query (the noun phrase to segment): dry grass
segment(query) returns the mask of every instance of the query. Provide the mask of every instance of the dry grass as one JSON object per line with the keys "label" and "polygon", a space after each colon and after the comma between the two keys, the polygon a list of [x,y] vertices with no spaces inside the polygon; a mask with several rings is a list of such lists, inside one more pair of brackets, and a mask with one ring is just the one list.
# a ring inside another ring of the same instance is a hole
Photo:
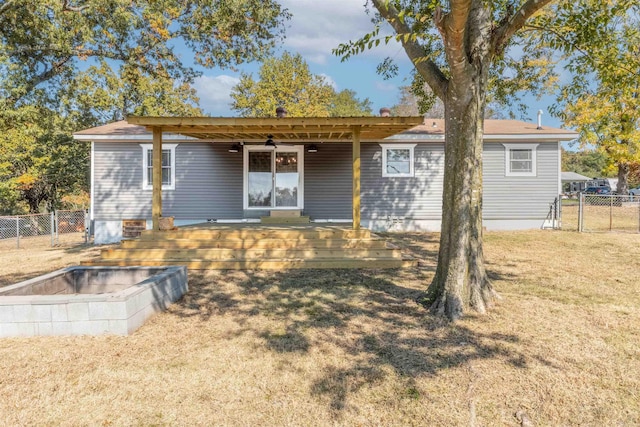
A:
{"label": "dry grass", "polygon": [[16,238],[0,240],[0,287],[24,280],[62,268],[78,264],[82,260],[97,257],[101,248],[106,246],[85,245],[80,243],[84,241],[83,233],[60,234],[58,244],[52,247],[50,236],[41,236],[21,238],[20,243],[20,249],[16,248]]}
{"label": "dry grass", "polygon": [[[583,230],[591,232],[623,232],[638,233],[640,229],[640,205],[637,202],[611,206],[607,205],[596,206],[587,203],[584,207],[584,219]],[[562,217],[563,229],[568,230],[578,230],[578,202],[573,203],[563,206],[562,211]],[[602,203],[608,203],[605,199]]]}
{"label": "dry grass", "polygon": [[[167,312],[155,317],[130,337],[60,337],[1,340],[0,354],[0,425],[87,425],[400,425],[518,425],[514,412],[523,410],[535,425],[640,425],[640,287],[636,279],[640,268],[640,236],[629,234],[581,234],[570,232],[533,231],[486,234],[486,252],[490,274],[503,299],[487,316],[469,316],[453,326],[434,318],[414,302],[433,275],[438,235],[403,234],[390,237],[425,260],[419,268],[407,270],[358,270],[258,272],[190,272],[190,293]],[[3,265],[3,277],[17,267]]]}

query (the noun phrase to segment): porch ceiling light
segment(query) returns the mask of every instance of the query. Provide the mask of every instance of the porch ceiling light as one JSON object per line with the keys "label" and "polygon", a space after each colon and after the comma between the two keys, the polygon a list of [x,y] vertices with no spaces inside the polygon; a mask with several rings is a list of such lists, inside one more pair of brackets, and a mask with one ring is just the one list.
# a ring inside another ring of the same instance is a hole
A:
{"label": "porch ceiling light", "polygon": [[312,144],[308,146],[307,151],[309,153],[316,153],[318,150],[317,146],[314,144]]}
{"label": "porch ceiling light", "polygon": [[267,137],[268,138],[265,143],[265,146],[270,147],[276,147],[276,145],[272,138],[273,138],[273,135],[268,134]]}
{"label": "porch ceiling light", "polygon": [[228,150],[228,152],[233,153],[237,153],[241,151],[242,147],[239,143],[234,143]]}

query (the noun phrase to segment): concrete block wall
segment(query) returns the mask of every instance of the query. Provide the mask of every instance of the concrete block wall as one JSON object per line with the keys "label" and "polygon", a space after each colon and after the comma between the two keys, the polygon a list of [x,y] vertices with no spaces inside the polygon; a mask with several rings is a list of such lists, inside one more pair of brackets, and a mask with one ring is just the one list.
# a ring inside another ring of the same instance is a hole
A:
{"label": "concrete block wall", "polygon": [[188,291],[186,267],[172,267],[159,274],[119,292],[99,295],[78,294],[68,295],[0,296],[0,337],[47,335],[93,335],[108,334],[127,335],[138,329],[148,318],[161,311],[180,298]]}

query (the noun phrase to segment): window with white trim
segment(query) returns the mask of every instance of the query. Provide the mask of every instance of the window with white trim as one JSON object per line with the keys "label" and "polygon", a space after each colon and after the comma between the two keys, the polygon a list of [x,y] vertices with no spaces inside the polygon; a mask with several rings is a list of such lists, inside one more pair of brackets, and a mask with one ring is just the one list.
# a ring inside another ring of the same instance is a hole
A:
{"label": "window with white trim", "polygon": [[382,148],[382,177],[414,177],[414,149],[417,144],[379,144]]}
{"label": "window with white trim", "polygon": [[[175,190],[175,151],[177,144],[163,144],[162,155],[162,190]],[[152,190],[153,176],[153,144],[140,144],[143,151],[142,173],[143,171],[143,190]]]}
{"label": "window with white trim", "polygon": [[537,158],[536,149],[539,144],[503,144],[505,148],[505,176],[537,176],[536,163]]}

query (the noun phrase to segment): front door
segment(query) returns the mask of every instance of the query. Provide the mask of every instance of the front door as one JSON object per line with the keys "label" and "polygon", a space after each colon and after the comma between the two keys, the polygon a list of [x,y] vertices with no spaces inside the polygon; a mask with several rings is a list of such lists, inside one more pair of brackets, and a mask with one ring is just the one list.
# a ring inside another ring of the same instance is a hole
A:
{"label": "front door", "polygon": [[271,148],[260,146],[244,146],[244,208],[258,210],[303,209],[302,179],[303,159],[303,146],[280,146],[276,148]]}

